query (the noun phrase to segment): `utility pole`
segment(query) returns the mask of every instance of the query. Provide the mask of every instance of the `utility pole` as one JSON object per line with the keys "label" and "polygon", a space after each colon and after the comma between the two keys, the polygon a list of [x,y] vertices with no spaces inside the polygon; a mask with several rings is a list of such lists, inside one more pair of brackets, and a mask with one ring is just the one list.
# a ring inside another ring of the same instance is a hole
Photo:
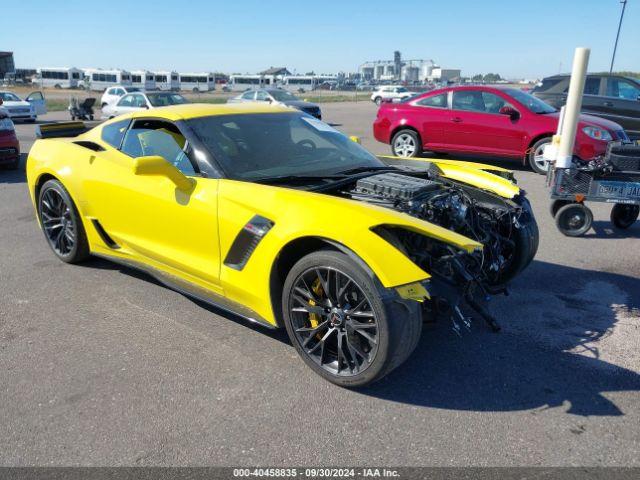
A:
{"label": "utility pole", "polygon": [[620,0],[620,3],[622,3],[622,9],[620,19],[613,51],[611,63],[610,68],[610,74],[612,73],[613,69],[614,63],[617,47],[619,37],[622,23],[626,6],[628,0]]}

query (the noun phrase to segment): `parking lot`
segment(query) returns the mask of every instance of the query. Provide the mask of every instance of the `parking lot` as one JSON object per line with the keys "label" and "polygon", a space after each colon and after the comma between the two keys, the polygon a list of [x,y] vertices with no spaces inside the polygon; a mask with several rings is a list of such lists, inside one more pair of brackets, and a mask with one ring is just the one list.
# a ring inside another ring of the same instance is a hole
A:
{"label": "parking lot", "polygon": [[[447,322],[425,326],[417,352],[395,372],[373,386],[354,391],[341,389],[321,379],[299,359],[286,334],[252,326],[166,288],[142,274],[96,259],[75,267],[55,259],[38,228],[26,187],[24,171],[0,171],[0,374],[0,463],[7,465],[397,465],[472,466],[543,465],[640,465],[640,222],[622,233],[611,228],[608,206],[594,203],[595,228],[583,238],[566,238],[558,232],[551,217],[545,179],[513,161],[488,160],[515,169],[518,182],[529,194],[541,230],[540,250],[531,266],[513,283],[510,297],[495,297],[492,308],[504,329],[495,335],[479,320],[459,338]],[[324,119],[346,134],[360,136],[365,147],[380,155],[390,150],[372,138],[371,127],[377,107],[367,102],[322,104]],[[27,153],[34,140],[34,124],[17,125],[22,151]],[[47,114],[42,120],[69,119],[65,111]]]}

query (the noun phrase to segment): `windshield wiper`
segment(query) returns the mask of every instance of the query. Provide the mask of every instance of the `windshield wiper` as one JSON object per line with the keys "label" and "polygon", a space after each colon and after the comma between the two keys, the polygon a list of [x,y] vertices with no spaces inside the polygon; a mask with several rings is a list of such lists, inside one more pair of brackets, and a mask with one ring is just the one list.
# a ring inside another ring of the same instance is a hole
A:
{"label": "windshield wiper", "polygon": [[346,177],[343,175],[284,175],[280,176],[264,177],[252,180],[255,183],[278,183],[301,182],[305,182],[322,180],[327,179],[342,179]]}
{"label": "windshield wiper", "polygon": [[394,171],[398,170],[394,167],[388,166],[363,166],[349,169],[339,172],[340,174],[345,175],[349,175],[367,172],[374,171]]}

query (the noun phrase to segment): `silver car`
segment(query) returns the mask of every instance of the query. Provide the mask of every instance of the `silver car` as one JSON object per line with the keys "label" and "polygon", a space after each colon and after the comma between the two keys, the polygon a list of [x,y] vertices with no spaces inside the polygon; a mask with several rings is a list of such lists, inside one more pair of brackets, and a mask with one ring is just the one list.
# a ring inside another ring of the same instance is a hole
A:
{"label": "silver car", "polygon": [[302,111],[318,119],[322,119],[320,107],[316,104],[301,100],[286,90],[278,89],[253,89],[246,91],[235,97],[228,99],[228,103],[261,102],[266,102],[276,104],[280,104],[292,107]]}

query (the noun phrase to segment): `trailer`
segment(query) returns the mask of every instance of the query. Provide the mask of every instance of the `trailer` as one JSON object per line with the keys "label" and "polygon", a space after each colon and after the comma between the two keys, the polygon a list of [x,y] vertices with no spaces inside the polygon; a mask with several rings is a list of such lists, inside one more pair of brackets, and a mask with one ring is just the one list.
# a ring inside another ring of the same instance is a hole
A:
{"label": "trailer", "polygon": [[552,202],[550,208],[558,229],[566,236],[575,237],[584,235],[592,226],[593,214],[584,202],[601,202],[613,204],[610,216],[611,223],[618,229],[626,229],[632,226],[638,218],[640,211],[640,144],[624,144],[620,142],[611,142],[603,158],[594,160],[585,165],[574,164],[567,168],[550,169],[548,179],[551,189]]}

